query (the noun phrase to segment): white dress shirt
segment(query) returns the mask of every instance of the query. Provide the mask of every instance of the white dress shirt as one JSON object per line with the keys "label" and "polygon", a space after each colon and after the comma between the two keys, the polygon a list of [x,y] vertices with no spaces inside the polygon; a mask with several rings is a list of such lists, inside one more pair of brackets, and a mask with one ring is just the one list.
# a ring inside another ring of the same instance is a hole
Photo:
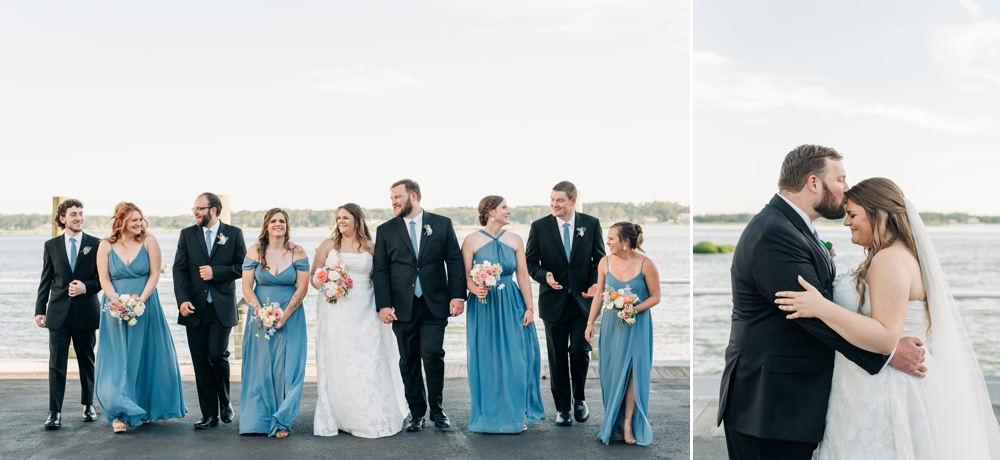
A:
{"label": "white dress shirt", "polygon": [[64,241],[67,257],[67,261],[73,261],[73,256],[72,245],[70,240],[75,238],[76,242],[76,247],[77,255],[82,250],[82,246],[83,232],[79,232],[76,236],[72,237],[69,236],[68,233],[64,233]]}
{"label": "white dress shirt", "polygon": [[[206,232],[210,230],[212,231],[212,238],[213,246],[218,237],[219,233],[219,229],[221,225],[221,221],[217,219],[215,224],[211,227],[207,228],[203,226],[203,235],[202,240],[204,245],[204,241]],[[210,249],[209,248],[206,244],[206,249]],[[211,253],[208,254],[211,256]]]}
{"label": "white dress shirt", "polygon": [[404,217],[403,218],[406,229],[407,234],[409,234],[410,222],[416,222],[415,230],[416,242],[418,248],[420,247],[422,235],[423,215],[424,213],[422,209],[421,209],[420,213],[412,219]]}
{"label": "white dress shirt", "polygon": [[569,225],[570,247],[572,251],[573,239],[572,235],[575,231],[575,219],[576,215],[574,211],[568,220],[563,220],[560,218],[556,217],[558,228],[558,233],[562,242],[565,245],[563,230],[564,224],[568,223]]}

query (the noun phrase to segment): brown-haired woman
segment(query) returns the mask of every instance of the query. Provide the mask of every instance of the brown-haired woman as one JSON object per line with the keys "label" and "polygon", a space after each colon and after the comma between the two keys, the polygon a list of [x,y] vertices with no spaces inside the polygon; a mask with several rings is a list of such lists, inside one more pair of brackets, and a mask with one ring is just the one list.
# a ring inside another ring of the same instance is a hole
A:
{"label": "brown-haired woman", "polygon": [[[310,283],[321,292],[316,297],[317,319],[316,342],[317,378],[317,400],[314,421],[314,434],[318,436],[337,436],[338,429],[359,437],[370,438],[389,436],[401,431],[407,408],[399,365],[399,353],[391,325],[382,324],[375,306],[374,292],[371,280],[374,244],[362,210],[357,204],[349,203],[336,209],[336,226],[331,236],[320,243],[314,258]],[[344,266],[354,285],[346,295],[337,299],[333,290],[328,291],[316,276],[324,267],[336,265]]]}
{"label": "brown-haired woman", "polygon": [[779,308],[790,313],[787,319],[819,318],[847,341],[862,349],[883,354],[892,353],[901,337],[914,337],[924,342],[933,328],[934,335],[925,354],[926,376],[920,379],[889,367],[872,376],[837,353],[835,362],[824,436],[814,458],[997,458],[1000,453],[1000,433],[983,376],[928,235],[915,208],[892,181],[881,177],[863,180],[847,192],[845,225],[851,228],[851,242],[863,247],[866,256],[857,269],[834,280],[832,302],[800,277],[804,292],[777,292]]}
{"label": "brown-haired woman", "polygon": [[652,431],[648,415],[653,339],[652,321],[648,310],[660,302],[659,273],[654,263],[641,253],[643,240],[642,227],[629,222],[617,222],[609,230],[607,236],[608,255],[601,259],[598,266],[598,286],[605,286],[604,295],[596,295],[593,300],[585,334],[588,341],[592,341],[595,334],[594,324],[607,296],[617,300],[622,307],[628,297],[633,296],[631,307],[621,309],[609,308],[601,315],[601,331],[598,348],[600,355],[599,364],[604,412],[599,439],[607,445],[612,437],[620,435],[627,444],[648,445],[652,443]]}
{"label": "brown-haired woman", "polygon": [[[100,243],[97,255],[98,272],[104,296],[102,303],[107,312],[101,315],[101,324],[99,330],[101,344],[96,363],[96,398],[108,421],[112,423],[114,432],[124,432],[126,427],[173,418],[182,418],[188,413],[183,397],[180,373],[172,336],[161,306],[156,288],[161,260],[161,251],[156,238],[147,232],[147,222],[138,206],[123,201],[117,205],[111,218],[112,234]],[[135,295],[144,305],[135,312],[140,315],[128,321],[111,316],[110,299]]]}
{"label": "brown-haired woman", "polygon": [[[461,249],[467,275],[467,287],[470,292],[467,302],[467,354],[471,404],[468,431],[484,433],[521,433],[529,425],[545,418],[540,389],[540,350],[534,320],[534,310],[530,279],[525,259],[524,244],[520,236],[502,229],[509,223],[510,211],[503,197],[491,195],[482,199],[479,205],[479,222],[484,228],[465,237]],[[499,274],[482,275],[482,280],[474,280],[469,274],[475,264],[499,264],[502,270]],[[490,288],[484,280],[496,280]]]}
{"label": "brown-haired woman", "polygon": [[271,336],[257,328],[259,323],[247,320],[243,337],[242,348],[243,359],[239,425],[240,433],[257,433],[282,438],[288,436],[292,425],[300,410],[300,403],[305,375],[307,344],[305,315],[300,306],[307,292],[309,262],[304,249],[291,241],[288,214],[280,208],[273,208],[266,213],[257,243],[248,248],[243,268],[242,288],[244,296],[250,304],[248,318],[252,315],[255,307],[263,305],[267,302],[278,303],[283,312],[274,324],[277,331]]}

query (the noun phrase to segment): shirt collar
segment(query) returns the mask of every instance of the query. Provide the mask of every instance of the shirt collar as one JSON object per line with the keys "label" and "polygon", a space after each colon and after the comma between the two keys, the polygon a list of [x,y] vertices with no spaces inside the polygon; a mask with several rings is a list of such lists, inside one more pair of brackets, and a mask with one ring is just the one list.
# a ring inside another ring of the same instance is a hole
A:
{"label": "shirt collar", "polygon": [[795,210],[808,226],[809,230],[815,234],[816,230],[812,222],[807,214],[801,209],[791,201],[787,198],[779,193],[778,196],[780,197],[787,203]]}
{"label": "shirt collar", "polygon": [[217,236],[219,233],[219,229],[221,225],[221,220],[217,219],[216,223],[211,227],[203,227],[203,235],[206,231],[211,230],[213,236]]}
{"label": "shirt collar", "polygon": [[72,237],[67,234],[69,233],[64,233],[65,240],[66,244],[69,244],[71,238],[75,239],[78,243],[82,242],[83,234],[83,232],[79,232],[76,236]]}
{"label": "shirt collar", "polygon": [[560,218],[556,218],[559,224],[560,229],[562,227],[564,223],[569,223],[571,229],[575,227],[575,221],[576,215],[575,210],[567,221]]}
{"label": "shirt collar", "polygon": [[408,227],[410,222],[413,221],[417,222],[419,227],[419,225],[423,223],[423,217],[424,211],[421,209],[420,213],[412,219],[407,218],[403,217],[404,222],[407,226]]}

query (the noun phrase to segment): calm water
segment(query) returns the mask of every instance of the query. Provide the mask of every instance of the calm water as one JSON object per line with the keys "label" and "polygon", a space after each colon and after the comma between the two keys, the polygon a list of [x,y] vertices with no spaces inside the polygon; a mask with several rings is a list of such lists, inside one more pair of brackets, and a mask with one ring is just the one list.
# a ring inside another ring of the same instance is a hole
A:
{"label": "calm water", "polygon": [[[26,286],[0,286],[0,359],[13,358],[48,358],[48,333],[34,325],[33,316],[37,285]],[[654,323],[654,360],[690,359],[690,340],[689,285],[664,285],[661,304],[651,310]],[[688,226],[646,226],[644,247],[664,278],[688,278],[690,272]],[[26,235],[0,234],[0,279],[38,279],[41,270],[42,249],[48,235]],[[159,295],[169,321],[180,361],[189,361],[189,355],[184,328],[176,324],[177,307],[171,286],[159,290]],[[450,319],[445,339],[446,359],[464,360],[466,355],[465,336],[465,314]],[[329,236],[329,231],[296,232],[293,227],[292,233],[296,242],[304,247],[312,260],[315,249],[323,239]],[[315,293],[311,288],[310,296],[304,301],[309,335],[309,359],[313,360],[316,318]],[[171,267],[178,237],[177,233],[156,234],[163,251],[163,265]],[[545,354],[544,327],[539,319],[536,323],[544,359]],[[244,235],[247,241],[256,241],[256,232]],[[472,231],[457,231],[460,241]],[[514,230],[526,240],[528,231]],[[537,285],[533,282],[532,292],[537,296]]]}
{"label": "calm water", "polygon": [[[1000,225],[952,225],[954,226],[927,227],[950,286],[954,289],[985,290],[1000,290]],[[729,338],[732,302],[731,295],[694,296],[694,325],[695,329],[693,370],[700,374],[722,373],[724,365],[724,354]],[[1000,337],[995,333],[1000,327],[1000,299],[959,299],[958,306],[985,375],[1000,375]],[[730,270],[733,254],[717,255],[695,254],[694,259],[694,284],[698,287],[730,287]],[[842,226],[819,226],[817,229],[822,239],[833,243],[838,255],[836,259],[838,274],[857,266],[864,258],[860,247],[850,243],[850,230]],[[697,225],[694,229],[694,242],[709,241],[718,244],[736,244],[743,229],[743,225]]]}

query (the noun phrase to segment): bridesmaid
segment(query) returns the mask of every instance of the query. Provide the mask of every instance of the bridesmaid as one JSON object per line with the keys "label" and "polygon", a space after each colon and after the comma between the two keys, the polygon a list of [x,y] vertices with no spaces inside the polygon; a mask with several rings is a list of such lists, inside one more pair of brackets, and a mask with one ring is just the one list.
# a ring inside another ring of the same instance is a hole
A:
{"label": "bridesmaid", "polygon": [[[466,237],[461,248],[467,274],[475,264],[487,261],[500,264],[503,270],[495,287],[489,289],[477,287],[467,275],[467,286],[471,293],[467,302],[467,359],[471,400],[471,410],[468,426],[469,431],[484,433],[519,433],[527,429],[528,425],[545,418],[540,389],[540,351],[534,321],[531,287],[521,237],[502,229],[509,221],[510,212],[503,197],[492,195],[482,199],[479,205],[479,221],[485,228]],[[518,279],[514,285],[515,272]]]}
{"label": "bridesmaid", "polygon": [[183,398],[181,378],[172,336],[161,306],[156,288],[161,260],[161,251],[156,238],[146,230],[148,223],[139,208],[132,203],[122,202],[116,206],[111,220],[112,234],[100,243],[97,255],[98,270],[101,287],[104,294],[103,305],[107,306],[109,300],[124,294],[138,294],[145,304],[145,310],[132,326],[106,313],[102,313],[99,334],[100,346],[96,363],[96,397],[101,408],[116,433],[125,432],[126,427],[173,418],[183,418],[188,412]]}
{"label": "bridesmaid", "polygon": [[[633,325],[620,325],[616,309],[608,309],[602,317],[599,344],[599,371],[604,407],[604,415],[599,437],[606,445],[613,435],[621,435],[627,444],[651,445],[652,431],[648,417],[649,390],[652,361],[652,321],[647,310],[658,304],[660,299],[659,273],[654,264],[646,256],[637,256],[636,251],[641,251],[642,233],[641,226],[627,222],[618,222],[611,227],[607,236],[608,255],[600,261],[598,269],[598,284],[614,290],[630,287],[632,293],[638,296],[633,314],[635,321]],[[595,333],[594,323],[602,307],[602,295],[594,296],[586,332],[586,339],[592,342]]]}
{"label": "bridesmaid", "polygon": [[267,341],[262,330],[258,336],[257,324],[247,318],[242,345],[243,358],[239,424],[240,434],[257,433],[282,438],[288,436],[293,422],[299,413],[307,356],[307,343],[305,314],[300,308],[308,288],[309,263],[304,249],[290,241],[288,214],[276,207],[266,212],[258,243],[249,248],[243,267],[242,287],[244,296],[251,305],[250,316],[253,307],[267,301],[278,302],[284,314],[275,326],[279,330]]}

